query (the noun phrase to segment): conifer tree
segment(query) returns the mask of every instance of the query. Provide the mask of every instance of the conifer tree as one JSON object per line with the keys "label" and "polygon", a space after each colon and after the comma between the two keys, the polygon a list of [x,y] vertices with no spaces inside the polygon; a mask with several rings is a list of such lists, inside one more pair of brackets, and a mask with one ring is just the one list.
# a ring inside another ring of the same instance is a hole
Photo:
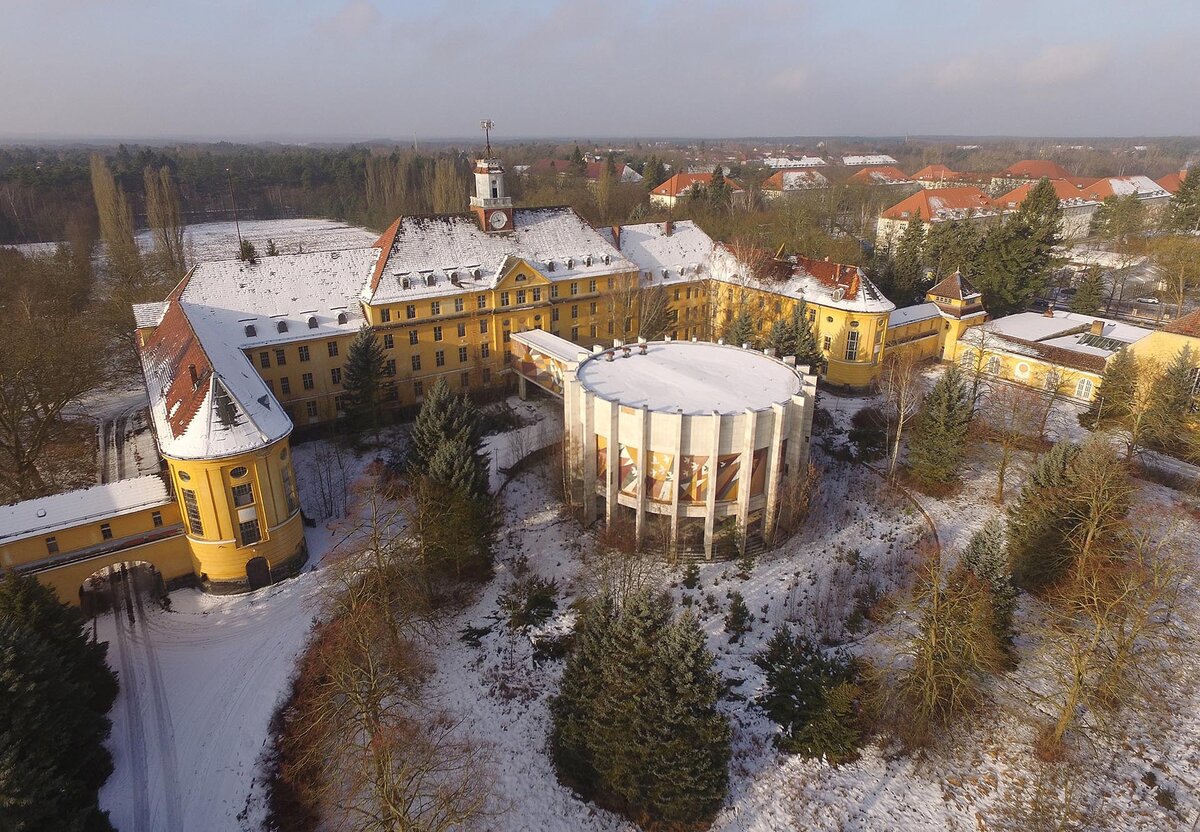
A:
{"label": "conifer tree", "polygon": [[1197,358],[1186,344],[1166,366],[1163,372],[1154,379],[1149,405],[1146,415],[1148,444],[1160,450],[1167,451],[1177,450],[1184,444],[1189,432],[1196,427],[1196,416],[1193,410],[1193,399]]}
{"label": "conifer tree", "polygon": [[266,256],[271,257],[278,256],[279,254],[278,247],[272,238],[268,238],[266,242]]}
{"label": "conifer tree", "polygon": [[1170,200],[1166,225],[1173,230],[1183,232],[1194,232],[1200,230],[1200,166],[1195,165],[1185,174],[1178,191]]}
{"label": "conifer tree", "polygon": [[972,536],[960,558],[961,565],[987,588],[990,595],[993,617],[993,630],[998,640],[1006,650],[1011,649],[1014,634],[1013,621],[1016,602],[1016,588],[1013,582],[1003,535],[1003,529],[998,517],[992,517],[981,529]]}
{"label": "conifer tree", "polygon": [[593,727],[594,707],[604,693],[602,668],[609,655],[609,644],[617,611],[616,604],[611,596],[603,595],[588,601],[575,630],[574,644],[565,664],[558,693],[551,703],[552,725],[551,746],[558,775],[561,780],[585,794],[597,786],[597,774],[593,761]]}
{"label": "conifer tree", "polygon": [[1129,349],[1120,349],[1110,358],[1103,374],[1101,383],[1090,404],[1088,414],[1093,423],[1100,425],[1120,422],[1129,416],[1134,403],[1139,377],[1139,368],[1137,359]]}
{"label": "conifer tree", "polygon": [[410,469],[419,472],[423,471],[440,446],[452,438],[460,438],[468,447],[479,449],[482,438],[482,424],[478,409],[470,398],[454,394],[443,377],[427,393],[411,430],[408,460]]}
{"label": "conifer tree", "polygon": [[823,362],[823,356],[819,348],[808,316],[806,303],[801,299],[792,315],[776,320],[772,326],[764,346],[774,349],[778,357],[795,356],[798,365],[808,365],[812,372],[818,372]]}
{"label": "conifer tree", "polygon": [[979,252],[981,238],[974,224],[963,219],[932,224],[925,241],[923,263],[933,271],[935,282],[956,270],[960,270],[965,276],[973,277],[973,268]]}
{"label": "conifer tree", "polygon": [[1093,265],[1084,274],[1075,294],[1068,303],[1070,311],[1082,314],[1096,314],[1104,302],[1105,290],[1104,278],[1100,269]]}
{"label": "conifer tree", "polygon": [[915,479],[925,487],[944,486],[957,480],[965,449],[965,442],[971,417],[970,395],[957,364],[950,364],[927,396],[916,418],[908,449],[908,466]]}
{"label": "conifer tree", "polygon": [[1014,583],[1022,588],[1036,590],[1049,586],[1064,575],[1071,562],[1067,544],[1067,536],[1071,529],[1071,521],[1067,514],[1067,495],[1074,482],[1071,466],[1079,454],[1079,446],[1069,442],[1059,442],[1037,460],[1023,486],[1017,501],[1008,511],[1007,536],[1007,554]]}
{"label": "conifer tree", "polygon": [[755,323],[753,318],[747,309],[743,308],[735,314],[731,321],[727,324],[722,339],[728,344],[739,347],[748,344],[754,349],[757,344],[757,333]]}
{"label": "conifer tree", "polygon": [[730,634],[730,641],[735,643],[739,641],[742,635],[750,631],[752,618],[743,595],[739,592],[733,590],[730,594],[730,606],[724,620],[725,631]]}
{"label": "conifer tree", "polygon": [[258,256],[255,245],[248,239],[243,239],[240,244],[239,249],[239,259],[253,265],[258,263]]}
{"label": "conifer tree", "polygon": [[898,296],[895,300],[900,305],[904,305],[913,300],[922,277],[922,269],[925,234],[923,223],[919,218],[913,218],[909,222],[899,241],[895,258],[893,283]]}
{"label": "conifer tree", "polygon": [[343,374],[343,386],[348,398],[348,413],[352,425],[358,430],[371,430],[377,437],[380,426],[385,356],[382,347],[369,327],[364,325],[349,346]]}

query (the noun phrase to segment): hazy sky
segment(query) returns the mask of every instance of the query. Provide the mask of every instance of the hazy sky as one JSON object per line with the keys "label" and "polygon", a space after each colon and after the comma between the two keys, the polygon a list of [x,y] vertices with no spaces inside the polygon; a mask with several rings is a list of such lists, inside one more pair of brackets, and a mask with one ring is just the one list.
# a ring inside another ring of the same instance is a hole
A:
{"label": "hazy sky", "polygon": [[725,136],[870,134],[1143,135],[1200,134],[1200,0],[924,0],[785,2],[766,0],[525,0],[241,0],[0,0],[0,138],[398,139],[475,136],[479,117],[492,117],[500,138],[543,136]]}

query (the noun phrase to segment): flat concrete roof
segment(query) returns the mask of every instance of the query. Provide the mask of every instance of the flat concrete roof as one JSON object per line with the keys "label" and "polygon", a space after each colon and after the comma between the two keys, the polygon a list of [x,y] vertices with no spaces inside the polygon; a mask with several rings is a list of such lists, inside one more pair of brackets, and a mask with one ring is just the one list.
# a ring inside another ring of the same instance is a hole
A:
{"label": "flat concrete roof", "polygon": [[629,357],[623,357],[623,350],[618,348],[612,361],[603,353],[592,356],[578,366],[577,376],[583,387],[603,399],[632,407],[644,406],[651,410],[697,415],[710,413],[733,414],[749,409],[758,410],[787,401],[802,389],[802,379],[797,369],[758,351],[705,342],[648,342],[646,355],[640,354],[640,344],[629,344]]}

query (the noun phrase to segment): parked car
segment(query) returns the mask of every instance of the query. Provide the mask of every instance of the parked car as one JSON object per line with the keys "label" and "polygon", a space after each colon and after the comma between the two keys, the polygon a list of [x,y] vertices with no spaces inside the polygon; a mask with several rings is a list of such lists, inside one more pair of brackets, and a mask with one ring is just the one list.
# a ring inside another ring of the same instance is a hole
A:
{"label": "parked car", "polygon": [[1158,298],[1150,296],[1144,297],[1139,297],[1135,299],[1135,302],[1140,304],[1155,305],[1159,304],[1161,302]]}

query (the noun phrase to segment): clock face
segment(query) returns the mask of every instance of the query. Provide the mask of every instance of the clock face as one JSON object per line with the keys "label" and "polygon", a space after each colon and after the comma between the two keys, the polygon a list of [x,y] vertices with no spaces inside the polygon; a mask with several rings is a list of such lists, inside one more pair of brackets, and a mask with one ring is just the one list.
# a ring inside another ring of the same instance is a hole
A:
{"label": "clock face", "polygon": [[488,221],[491,227],[497,230],[505,228],[508,224],[508,217],[506,212],[502,211],[495,211],[490,214]]}

